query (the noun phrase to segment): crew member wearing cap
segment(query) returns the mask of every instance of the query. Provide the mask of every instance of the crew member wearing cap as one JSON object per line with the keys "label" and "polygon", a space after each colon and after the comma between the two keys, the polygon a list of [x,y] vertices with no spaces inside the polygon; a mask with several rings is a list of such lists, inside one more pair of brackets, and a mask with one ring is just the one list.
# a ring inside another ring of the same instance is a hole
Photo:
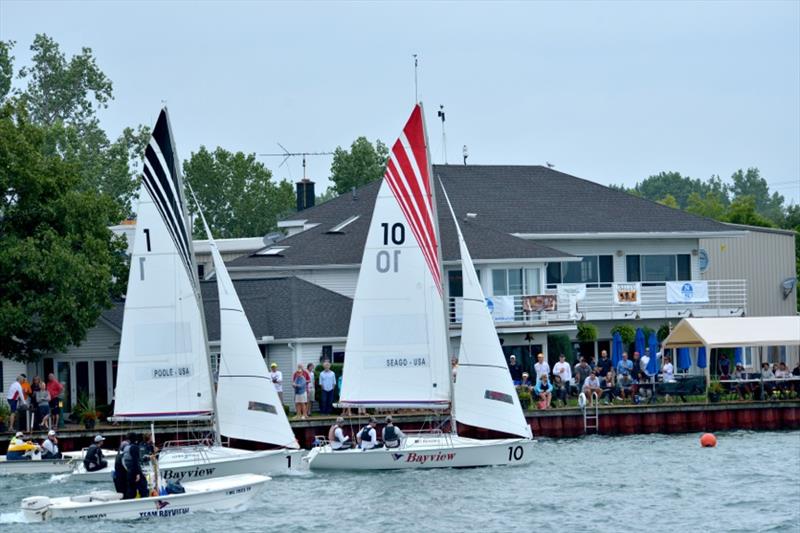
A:
{"label": "crew member wearing cap", "polygon": [[19,430],[10,441],[6,455],[6,461],[25,460],[31,460],[34,454],[38,452],[39,447],[30,441],[25,441],[24,434]]}
{"label": "crew member wearing cap", "polygon": [[58,445],[58,441],[55,430],[49,430],[47,438],[43,442],[42,447],[44,451],[42,455],[42,459],[61,459],[62,455],[59,450]]}
{"label": "crew member wearing cap", "polygon": [[378,442],[376,428],[377,422],[374,417],[370,417],[368,425],[360,430],[357,439],[361,449],[364,450],[369,450],[382,447],[382,443]]}
{"label": "crew member wearing cap", "polygon": [[344,450],[352,448],[352,442],[349,436],[345,436],[342,429],[342,425],[344,424],[344,418],[338,416],[335,422],[329,430],[328,437],[332,451]]}
{"label": "crew member wearing cap", "polygon": [[278,394],[281,395],[283,391],[282,388],[282,372],[278,370],[278,365],[273,362],[270,367],[270,377],[273,383]]}
{"label": "crew member wearing cap", "polygon": [[386,425],[382,430],[382,439],[386,448],[398,448],[401,443],[401,439],[405,438],[405,434],[400,429],[393,425],[392,416],[387,416],[385,420]]}
{"label": "crew member wearing cap", "polygon": [[105,440],[103,436],[99,434],[95,436],[94,441],[87,450],[83,462],[84,467],[87,472],[93,472],[104,469],[108,466],[108,462],[103,458],[102,445]]}

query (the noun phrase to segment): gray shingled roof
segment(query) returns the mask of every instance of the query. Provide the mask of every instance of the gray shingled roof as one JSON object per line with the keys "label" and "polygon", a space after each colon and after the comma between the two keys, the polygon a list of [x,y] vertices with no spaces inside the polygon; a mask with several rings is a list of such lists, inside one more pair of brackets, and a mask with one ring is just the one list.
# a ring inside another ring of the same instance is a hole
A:
{"label": "gray shingled roof", "polygon": [[[255,335],[257,339],[270,335],[277,339],[316,337],[347,337],[352,303],[351,299],[295,277],[281,277],[234,280],[234,285]],[[220,323],[217,286],[215,281],[201,282],[209,341],[219,341]],[[114,302],[114,307],[103,312],[101,316],[121,330],[124,311],[124,300]]]}

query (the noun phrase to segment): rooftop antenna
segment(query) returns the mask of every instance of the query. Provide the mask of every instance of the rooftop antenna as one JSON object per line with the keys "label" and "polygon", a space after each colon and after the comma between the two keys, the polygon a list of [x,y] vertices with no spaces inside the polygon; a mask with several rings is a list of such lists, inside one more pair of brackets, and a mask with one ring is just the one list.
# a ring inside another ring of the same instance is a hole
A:
{"label": "rooftop antenna", "polygon": [[419,102],[418,95],[418,54],[413,54],[414,64],[414,94],[415,92],[414,100],[414,104],[417,104]]}
{"label": "rooftop antenna", "polygon": [[264,157],[284,157],[278,168],[282,167],[290,157],[302,156],[303,178],[304,182],[308,180],[307,173],[307,156],[333,155],[335,152],[290,152],[279,142],[275,143],[284,151],[281,153],[262,153],[257,155]]}
{"label": "rooftop antenna", "polygon": [[468,149],[467,145],[463,145],[462,151],[463,159],[463,163],[466,167],[467,163],[467,159],[469,155],[468,153]]}
{"label": "rooftop antenna", "polygon": [[445,116],[444,105],[440,105],[437,115],[441,120],[442,126],[442,150],[443,154],[444,164],[447,164],[446,140],[445,125]]}

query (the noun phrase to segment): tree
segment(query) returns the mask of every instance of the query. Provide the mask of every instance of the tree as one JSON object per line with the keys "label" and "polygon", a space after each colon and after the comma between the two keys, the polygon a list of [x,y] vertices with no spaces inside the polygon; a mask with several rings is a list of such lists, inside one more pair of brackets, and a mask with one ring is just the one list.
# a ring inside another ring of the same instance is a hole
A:
{"label": "tree", "polygon": [[667,195],[658,201],[657,203],[671,208],[678,209],[680,208],[675,197],[671,194],[667,194]]}
{"label": "tree", "polygon": [[0,105],[0,250],[0,342],[0,356],[23,361],[35,361],[44,353],[63,350],[82,341],[88,329],[94,326],[103,308],[111,306],[111,298],[121,295],[126,278],[125,245],[124,238],[115,238],[107,226],[111,220],[119,220],[121,214],[115,202],[107,196],[81,187],[81,178],[77,165],[47,151],[47,128],[33,123],[22,101],[8,101]]}
{"label": "tree", "polygon": [[55,41],[46,35],[40,34],[35,36],[32,46],[32,64],[19,69],[18,78],[28,82],[24,90],[3,91],[7,78],[9,86],[13,71],[13,58],[10,54],[13,43],[0,43],[0,98],[19,98],[26,106],[31,122],[47,129],[46,141],[42,148],[77,164],[82,188],[86,190],[99,190],[115,199],[125,215],[130,215],[132,201],[138,185],[138,165],[149,137],[149,131],[145,127],[126,128],[113,143],[100,125],[96,114],[113,99],[113,84],[98,66],[90,48],[83,48],[80,54],[67,58]]}
{"label": "tree", "polygon": [[690,194],[687,203],[686,211],[696,215],[719,220],[724,219],[726,211],[726,206],[725,199],[722,198],[719,193],[711,191],[707,192],[704,196],[695,191]]}
{"label": "tree", "polygon": [[331,175],[330,179],[333,183],[336,194],[342,194],[356,187],[360,187],[366,184],[379,179],[384,175],[389,152],[387,146],[378,139],[374,146],[363,136],[357,138],[352,144],[349,152],[341,147],[335,148],[331,169]]}
{"label": "tree", "polygon": [[10,91],[13,77],[13,64],[14,56],[11,55],[11,51],[15,43],[14,41],[0,41],[0,101],[6,98]]}
{"label": "tree", "polygon": [[733,183],[731,190],[734,199],[749,196],[753,198],[755,211],[775,224],[779,224],[784,217],[784,197],[776,192],[770,194],[769,187],[766,180],[760,176],[760,172],[758,168],[748,168],[746,172],[740,169],[731,176]]}
{"label": "tree", "polygon": [[321,194],[316,196],[315,201],[315,205],[317,205],[337,197],[338,196],[334,187],[330,186]]}
{"label": "tree", "polygon": [[770,227],[774,226],[771,221],[764,217],[756,211],[756,200],[751,196],[739,196],[731,204],[724,218],[725,221],[732,223],[755,226]]}
{"label": "tree", "polygon": [[[295,203],[294,190],[291,183],[284,181],[275,183],[269,170],[255,158],[255,154],[233,153],[218,147],[211,153],[202,145],[199,151],[191,154],[190,158],[184,162],[183,167],[186,182],[191,185],[215,238],[229,238],[262,236],[275,230],[278,217],[291,211]],[[194,225],[195,238],[206,238],[199,216]],[[188,200],[190,212],[195,213],[197,208],[192,200]]]}

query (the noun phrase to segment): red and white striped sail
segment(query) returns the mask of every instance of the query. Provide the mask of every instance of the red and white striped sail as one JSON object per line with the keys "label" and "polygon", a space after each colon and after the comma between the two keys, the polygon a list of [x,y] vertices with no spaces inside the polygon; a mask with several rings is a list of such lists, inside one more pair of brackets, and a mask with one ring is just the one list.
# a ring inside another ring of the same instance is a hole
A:
{"label": "red and white striped sail", "polygon": [[450,383],[442,293],[431,179],[422,108],[418,104],[392,149],[385,176],[377,197],[365,246],[350,322],[340,404],[346,405],[382,407],[420,407],[445,408],[449,405]]}

